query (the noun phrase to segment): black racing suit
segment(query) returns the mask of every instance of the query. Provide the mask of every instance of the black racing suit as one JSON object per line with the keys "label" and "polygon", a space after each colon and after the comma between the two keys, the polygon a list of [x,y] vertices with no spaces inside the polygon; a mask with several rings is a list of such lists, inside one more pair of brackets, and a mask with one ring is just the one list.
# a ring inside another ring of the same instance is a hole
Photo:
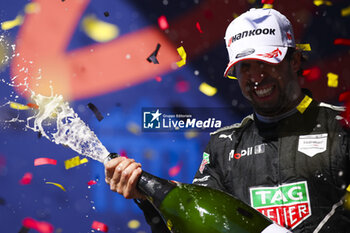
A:
{"label": "black racing suit", "polygon": [[[304,111],[299,111],[275,123],[264,123],[258,120],[254,114],[243,119],[242,123],[223,128],[211,134],[211,138],[205,150],[202,163],[195,176],[193,183],[222,190],[234,196],[255,208],[279,224],[288,228],[295,233],[329,232],[336,233],[350,232],[350,212],[343,207],[343,198],[350,179],[349,150],[349,135],[346,128],[340,124],[340,108],[326,104],[312,101]],[[152,232],[166,232],[166,230],[155,230]],[[145,213],[146,218],[152,218]]]}

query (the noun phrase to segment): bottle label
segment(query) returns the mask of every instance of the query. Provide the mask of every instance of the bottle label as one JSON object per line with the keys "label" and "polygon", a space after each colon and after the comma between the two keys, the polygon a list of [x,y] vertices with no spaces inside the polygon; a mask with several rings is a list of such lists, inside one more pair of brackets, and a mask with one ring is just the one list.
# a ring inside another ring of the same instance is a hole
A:
{"label": "bottle label", "polygon": [[278,225],[274,223],[270,225],[261,232],[262,233],[292,233],[292,232],[285,228]]}

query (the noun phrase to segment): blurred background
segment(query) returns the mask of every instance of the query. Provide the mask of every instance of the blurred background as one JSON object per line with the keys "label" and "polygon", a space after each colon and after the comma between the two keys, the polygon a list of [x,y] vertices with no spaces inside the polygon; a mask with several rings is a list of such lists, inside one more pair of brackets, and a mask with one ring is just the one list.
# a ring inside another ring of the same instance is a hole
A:
{"label": "blurred background", "polygon": [[[76,166],[67,169],[64,162],[80,155],[68,148],[51,142],[37,133],[26,128],[26,118],[36,111],[26,105],[32,102],[27,88],[44,95],[56,94],[63,95],[78,115],[95,133],[108,150],[133,158],[142,163],[144,169],[163,178],[190,183],[202,160],[202,153],[209,138],[209,132],[142,132],[141,109],[147,107],[164,107],[172,109],[174,113],[188,111],[192,108],[204,107],[215,113],[220,108],[220,118],[225,126],[236,123],[251,112],[251,108],[243,98],[236,80],[222,77],[228,60],[223,37],[226,28],[233,18],[253,7],[273,7],[288,17],[293,24],[296,42],[304,47],[306,60],[300,82],[318,100],[334,104],[343,105],[338,100],[340,94],[348,91],[350,84],[350,4],[348,0],[316,1],[297,0],[293,1],[277,0],[268,5],[258,0],[142,0],[34,0],[0,0],[0,199],[0,232],[35,232],[39,230],[23,228],[23,221],[29,218],[44,224],[50,224],[56,233],[64,232],[71,233],[96,232],[96,221],[108,227],[108,232],[139,233],[151,232],[142,214],[132,200],[126,200],[111,191],[104,181],[104,169],[102,164],[89,158],[79,157]],[[57,160],[56,165],[48,164],[34,167],[34,160],[42,157]],[[186,53],[186,64],[180,67],[176,63],[182,59],[176,49],[182,46]],[[96,117],[88,104],[93,104],[103,116],[102,120]],[[146,60],[156,49],[160,44],[155,62]]]}

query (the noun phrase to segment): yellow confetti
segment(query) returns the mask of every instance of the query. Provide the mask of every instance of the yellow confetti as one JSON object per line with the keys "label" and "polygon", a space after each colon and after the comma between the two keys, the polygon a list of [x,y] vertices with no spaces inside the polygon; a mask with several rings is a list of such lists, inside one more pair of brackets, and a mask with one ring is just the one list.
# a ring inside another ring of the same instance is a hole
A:
{"label": "yellow confetti", "polygon": [[273,7],[273,5],[271,4],[265,4],[264,3],[263,8],[270,9],[274,8]]}
{"label": "yellow confetti", "polygon": [[237,78],[233,76],[228,75],[226,76],[230,79],[237,79]]}
{"label": "yellow confetti", "polygon": [[194,138],[198,136],[198,132],[194,131],[186,131],[185,134],[185,138],[190,139]]}
{"label": "yellow confetti", "polygon": [[341,15],[342,17],[349,16],[350,14],[350,5],[349,7],[343,8],[341,11]]}
{"label": "yellow confetti", "polygon": [[20,110],[26,110],[30,109],[27,105],[23,105],[15,102],[10,102],[10,108]]}
{"label": "yellow confetti", "polygon": [[128,131],[136,135],[139,135],[141,132],[140,126],[137,124],[133,122],[129,122],[127,125],[127,127]]}
{"label": "yellow confetti", "polygon": [[87,160],[85,157],[86,161],[83,158],[81,161],[79,156],[75,156],[77,157],[74,157],[70,159],[64,161],[65,167],[66,171],[67,170],[74,167],[78,166],[83,163],[81,162],[82,160],[84,164],[85,162],[86,164]]}
{"label": "yellow confetti", "polygon": [[303,114],[304,112],[308,107],[312,101],[312,98],[308,97],[310,96],[305,95],[304,99],[301,102],[297,107],[297,110],[301,113]]}
{"label": "yellow confetti", "polygon": [[38,3],[32,2],[30,3],[29,3],[25,5],[25,10],[24,8],[25,13],[29,14],[38,13],[40,10],[40,5]]}
{"label": "yellow confetti", "polygon": [[310,44],[296,44],[296,46],[297,48],[302,50],[303,51],[311,51],[311,47]]}
{"label": "yellow confetti", "polygon": [[314,5],[318,6],[323,5],[331,6],[332,4],[332,2],[331,1],[323,0],[315,0],[313,1]]}
{"label": "yellow confetti", "polygon": [[182,60],[177,62],[175,63],[179,66],[177,67],[180,67],[186,64],[186,59],[187,55],[182,45],[181,47],[177,48],[177,51],[182,59]]}
{"label": "yellow confetti", "polygon": [[2,22],[1,25],[2,30],[8,30],[20,25],[23,23],[23,16],[19,15],[13,20],[7,21]]}
{"label": "yellow confetti", "polygon": [[46,182],[46,184],[51,184],[56,186],[60,188],[64,191],[66,192],[66,189],[60,184],[52,182]]}
{"label": "yellow confetti", "polygon": [[80,160],[80,164],[83,164],[88,162],[88,159],[86,158],[82,158],[84,159]]}
{"label": "yellow confetti", "polygon": [[128,227],[132,229],[136,229],[139,228],[140,224],[141,223],[137,220],[130,220],[128,223]]}
{"label": "yellow confetti", "polygon": [[91,38],[96,41],[101,42],[106,42],[111,40],[115,38],[119,35],[119,30],[117,26],[116,25],[105,22],[98,20],[95,16],[91,15],[85,17],[82,22],[83,29],[86,34]]}
{"label": "yellow confetti", "polygon": [[208,84],[204,82],[200,84],[199,89],[201,92],[208,96],[212,96],[216,94],[217,90],[216,88],[211,86]]}
{"label": "yellow confetti", "polygon": [[327,74],[328,80],[328,86],[331,87],[338,87],[338,75],[333,73],[329,73]]}

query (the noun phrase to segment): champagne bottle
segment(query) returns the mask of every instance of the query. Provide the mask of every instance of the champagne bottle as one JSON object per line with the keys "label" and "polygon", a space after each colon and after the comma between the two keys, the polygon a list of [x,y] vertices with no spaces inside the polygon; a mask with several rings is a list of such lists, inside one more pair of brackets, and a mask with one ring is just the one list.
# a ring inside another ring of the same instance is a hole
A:
{"label": "champagne bottle", "polygon": [[[238,199],[224,192],[207,187],[191,184],[179,183],[160,178],[144,171],[143,170],[136,187],[146,195],[147,199],[157,208],[163,217],[170,231],[176,233],[193,233],[197,232],[204,233],[291,233],[290,231],[274,223],[264,215]],[[110,159],[120,156],[115,153],[111,153],[108,157]]]}

